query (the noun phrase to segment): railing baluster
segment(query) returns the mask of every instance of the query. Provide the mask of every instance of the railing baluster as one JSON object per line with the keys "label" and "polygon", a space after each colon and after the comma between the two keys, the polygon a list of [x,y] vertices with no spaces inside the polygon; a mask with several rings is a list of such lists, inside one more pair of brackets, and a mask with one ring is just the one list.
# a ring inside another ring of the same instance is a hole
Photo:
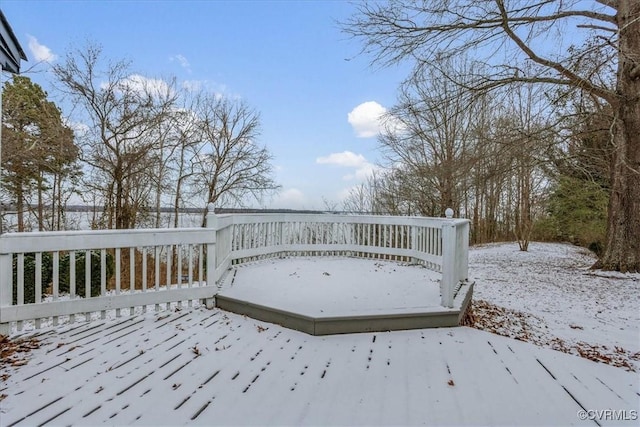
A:
{"label": "railing baluster", "polygon": [[[135,266],[136,262],[136,247],[130,247],[129,250],[129,293],[131,294],[135,293],[135,288],[136,270]],[[129,307],[129,315],[132,316],[134,315],[134,307]]]}
{"label": "railing baluster", "polygon": [[248,234],[248,224],[243,224],[241,228],[242,230],[241,250],[248,249],[248,243],[249,239]]}
{"label": "railing baluster", "polygon": [[[177,271],[177,288],[180,289],[182,288],[182,260],[181,245],[177,244],[176,243],[177,263],[176,269]],[[178,300],[177,305],[178,308],[182,308],[182,302]]]}
{"label": "railing baluster", "polygon": [[[141,292],[146,294],[148,283],[148,256],[147,247],[141,247],[142,267],[142,275]],[[142,307],[142,312],[145,313],[147,312],[147,306],[145,303]]]}
{"label": "railing baluster", "polygon": [[[54,251],[52,255],[53,260],[52,275],[52,297],[53,301],[57,301],[59,298],[59,251]],[[53,316],[52,322],[53,326],[57,326],[59,321],[58,316]]]}
{"label": "railing baluster", "polygon": [[198,276],[199,286],[203,286],[204,275],[203,264],[203,249],[204,245],[199,245],[198,264]]}
{"label": "railing baluster", "polygon": [[[101,281],[101,295],[104,296],[106,295],[106,267],[107,267],[106,262],[107,261],[106,256],[106,249],[101,249],[100,255]],[[106,311],[102,309],[101,314],[101,319],[106,319]]]}
{"label": "railing baluster", "polygon": [[[115,251],[115,294],[120,296],[121,292],[121,248],[116,248]],[[118,307],[116,310],[116,317],[121,317],[121,311]]]}
{"label": "railing baluster", "polygon": [[[155,274],[154,275],[154,287],[156,292],[159,291],[160,281],[160,270],[161,256],[160,247],[156,245],[155,249],[154,270]],[[156,303],[155,306],[155,310],[157,313],[160,309],[160,305]]]}
{"label": "railing baluster", "polygon": [[[36,252],[35,259],[35,300],[34,298],[35,303],[42,303],[42,252]],[[41,324],[41,319],[39,318],[35,320],[35,327],[40,330]]]}
{"label": "railing baluster", "polygon": [[[166,251],[166,281],[165,290],[171,289],[172,281],[172,270],[173,248],[172,244],[165,247]],[[170,309],[170,304],[168,301],[166,304],[166,310]]]}
{"label": "railing baluster", "polygon": [[[85,253],[85,299],[91,298],[91,269],[92,253],[90,250],[86,250]],[[91,313],[86,311],[85,316],[85,320],[90,322],[91,318]]]}
{"label": "railing baluster", "polygon": [[[76,298],[76,252],[72,250],[68,252],[69,262],[69,291],[71,300]],[[70,323],[75,323],[75,314],[72,313],[69,319]]]}
{"label": "railing baluster", "polygon": [[[17,305],[24,305],[24,253],[19,253],[17,256]],[[19,321],[17,324],[17,328],[20,332],[23,327],[23,322]]]}
{"label": "railing baluster", "polygon": [[[193,285],[193,245],[189,243],[188,248],[188,283],[187,285],[190,289]],[[192,299],[188,299],[188,307],[192,307]]]}

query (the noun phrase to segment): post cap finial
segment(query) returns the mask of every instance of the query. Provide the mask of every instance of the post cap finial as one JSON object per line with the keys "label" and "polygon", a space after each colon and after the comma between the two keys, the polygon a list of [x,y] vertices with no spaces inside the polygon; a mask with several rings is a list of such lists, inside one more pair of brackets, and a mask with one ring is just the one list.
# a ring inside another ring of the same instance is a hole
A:
{"label": "post cap finial", "polygon": [[445,214],[446,218],[451,219],[453,218],[454,213],[453,209],[449,208],[448,207],[445,211]]}

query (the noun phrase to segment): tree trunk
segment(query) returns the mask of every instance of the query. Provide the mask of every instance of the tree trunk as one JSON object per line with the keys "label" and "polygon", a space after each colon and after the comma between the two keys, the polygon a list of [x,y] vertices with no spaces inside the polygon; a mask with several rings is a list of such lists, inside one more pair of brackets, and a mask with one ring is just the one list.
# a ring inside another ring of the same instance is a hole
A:
{"label": "tree trunk", "polygon": [[54,172],[53,177],[52,189],[51,204],[51,220],[50,229],[53,231],[60,230],[58,213],[59,209],[57,207],[59,202],[61,198],[58,196],[58,192],[59,174]]}
{"label": "tree trunk", "polygon": [[118,178],[116,178],[115,187],[116,192],[115,193],[115,229],[124,229],[123,222],[123,188],[122,181]]}
{"label": "tree trunk", "polygon": [[16,182],[16,204],[18,228],[18,232],[24,232],[24,200],[23,187],[22,180],[18,179]]}
{"label": "tree trunk", "polygon": [[636,102],[635,108],[631,106],[623,107],[615,130],[615,142],[616,146],[612,176],[612,187],[609,205],[607,232],[607,245],[601,262],[595,266],[608,270],[618,270],[622,272],[640,272],[640,172],[640,137],[640,103]]}
{"label": "tree trunk", "polygon": [[161,137],[160,142],[159,150],[160,156],[160,160],[158,168],[158,172],[156,186],[156,198],[155,202],[156,206],[155,219],[155,227],[160,229],[162,220],[161,215],[162,189],[162,184],[164,172],[164,167],[165,165],[163,157],[164,149],[164,137]]}
{"label": "tree trunk", "polygon": [[181,165],[177,182],[176,186],[176,190],[174,202],[174,228],[178,228],[180,223],[179,222],[179,212],[181,197],[182,179],[183,181],[182,172],[182,165]]}
{"label": "tree trunk", "polygon": [[[56,182],[57,187],[56,194],[56,198],[54,198],[55,203],[56,207],[55,206],[56,225],[57,223],[55,230],[62,230],[63,228],[61,224],[62,220],[62,208],[63,204],[62,197],[62,176],[59,176],[56,174],[57,181]],[[57,197],[57,201],[55,201],[56,199]],[[55,184],[54,187],[55,189]]]}
{"label": "tree trunk", "polygon": [[[611,181],[612,185],[609,205],[607,229],[607,242],[605,252],[600,263],[595,266],[608,270],[618,270],[622,272],[640,272],[640,123],[640,102],[636,100],[632,102],[622,102],[617,115],[614,133],[615,148]],[[633,83],[636,88],[636,96],[640,95],[640,78]]]}
{"label": "tree trunk", "polygon": [[596,266],[608,270],[618,270],[622,272],[640,272],[640,21],[637,17],[640,13],[640,4],[633,0],[621,1],[619,6],[620,50],[618,69],[617,92],[619,96],[619,104],[615,107],[614,130],[614,150],[611,181],[611,193],[609,205],[607,231],[607,242],[604,255]]}
{"label": "tree trunk", "polygon": [[44,217],[43,194],[43,184],[44,180],[41,172],[39,172],[37,185],[38,185],[37,195],[38,199],[38,204],[37,208],[38,214],[38,231],[44,231]]}

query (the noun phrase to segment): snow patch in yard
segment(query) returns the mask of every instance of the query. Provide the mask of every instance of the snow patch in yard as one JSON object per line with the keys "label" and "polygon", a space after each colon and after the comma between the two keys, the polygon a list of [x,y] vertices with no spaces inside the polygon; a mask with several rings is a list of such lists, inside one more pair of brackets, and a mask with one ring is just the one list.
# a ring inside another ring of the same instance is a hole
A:
{"label": "snow patch in yard", "polygon": [[[528,252],[519,251],[517,243],[505,243],[474,246],[470,250],[469,270],[471,279],[475,281],[474,298],[477,308],[478,328],[600,361],[640,371],[640,274],[627,274],[589,270],[596,260],[586,249],[567,244],[543,243],[532,242]],[[490,306],[508,310],[500,312]]]}

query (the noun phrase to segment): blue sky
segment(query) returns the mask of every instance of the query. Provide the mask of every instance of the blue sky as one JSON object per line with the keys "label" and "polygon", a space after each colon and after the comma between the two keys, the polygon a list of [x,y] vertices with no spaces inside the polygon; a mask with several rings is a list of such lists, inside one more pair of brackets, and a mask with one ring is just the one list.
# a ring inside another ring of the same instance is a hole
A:
{"label": "blue sky", "polygon": [[102,45],[106,57],[116,60],[127,59],[132,60],[132,71],[151,78],[176,77],[178,81],[202,84],[209,90],[244,99],[261,114],[262,132],[260,139],[275,157],[276,179],[282,186],[280,194],[262,204],[266,207],[320,209],[324,207],[323,198],[339,204],[348,189],[365,179],[379,159],[376,137],[376,116],[394,104],[398,85],[408,72],[407,66],[387,69],[370,68],[368,57],[358,56],[360,45],[341,32],[336,22],[352,15],[354,5],[340,1],[269,1],[235,2],[197,1],[57,1],[2,0],[2,9],[29,58],[22,70],[33,69],[25,74],[41,85],[53,95],[48,68],[71,48],[85,45],[89,39]]}

